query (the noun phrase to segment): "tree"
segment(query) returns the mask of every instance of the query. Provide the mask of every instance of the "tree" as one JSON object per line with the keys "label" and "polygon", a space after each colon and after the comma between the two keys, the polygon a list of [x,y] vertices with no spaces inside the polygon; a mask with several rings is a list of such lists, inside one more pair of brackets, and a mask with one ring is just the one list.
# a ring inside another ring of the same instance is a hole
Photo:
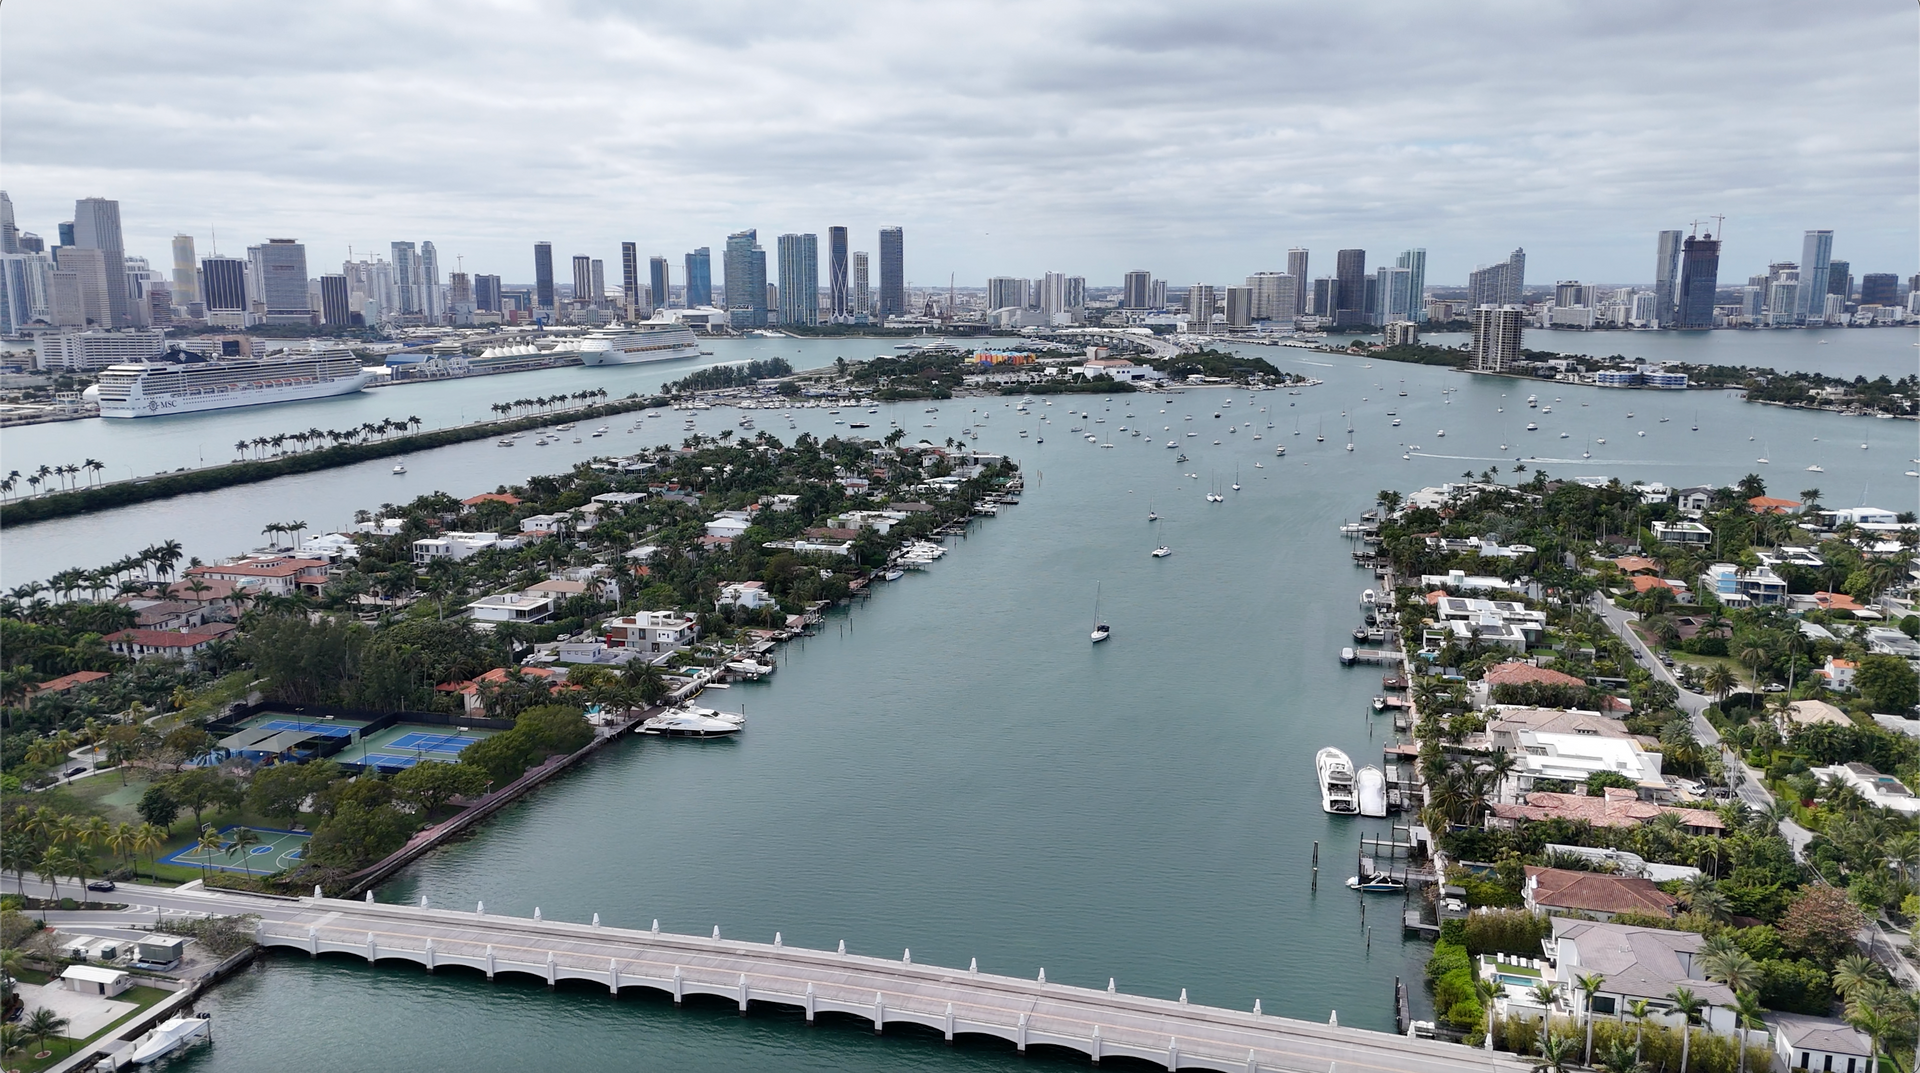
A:
{"label": "tree", "polygon": [[1539,1043],[1540,1061],[1534,1066],[1536,1073],[1562,1073],[1579,1045],[1575,1039],[1549,1030]]}
{"label": "tree", "polygon": [[1574,983],[1582,995],[1582,1003],[1585,1016],[1585,1045],[1583,1055],[1583,1064],[1591,1065],[1593,1030],[1593,998],[1605,981],[1604,975],[1596,973],[1576,975]]}
{"label": "tree", "polygon": [[1763,975],[1760,964],[1743,951],[1735,950],[1706,957],[1703,966],[1708,978],[1723,983],[1736,993],[1757,988],[1762,981]]}
{"label": "tree", "polygon": [[1874,654],[1862,658],[1854,678],[1855,687],[1875,710],[1893,713],[1903,713],[1920,703],[1920,677],[1906,660],[1898,656]]}
{"label": "tree", "polygon": [[417,764],[395,775],[391,781],[396,794],[418,806],[424,815],[432,815],[455,796],[472,796],[485,792],[488,782],[487,772],[480,767],[463,763],[453,764],[428,762]]}
{"label": "tree", "polygon": [[1850,999],[1857,990],[1879,982],[1880,974],[1878,967],[1870,958],[1858,953],[1851,953],[1841,958],[1833,970],[1832,979],[1834,988],[1844,999]]}
{"label": "tree", "polygon": [[336,808],[334,814],[316,831],[307,851],[313,862],[326,868],[356,869],[384,858],[405,844],[414,829],[411,819],[390,805],[365,806],[356,801],[347,801]]}
{"label": "tree", "polygon": [[33,1057],[38,1058],[50,1053],[46,1048],[48,1040],[63,1033],[69,1026],[70,1020],[60,1016],[51,1008],[39,1007],[28,1014],[22,1026],[26,1036],[40,1050]]}
{"label": "tree", "polygon": [[161,743],[162,748],[171,759],[176,770],[184,767],[186,763],[210,752],[215,744],[214,739],[200,727],[188,725],[179,727],[165,735]]}
{"label": "tree", "polygon": [[281,763],[257,771],[251,778],[246,800],[254,812],[267,818],[287,822],[294,820],[305,807],[309,798],[325,791],[339,775],[338,767],[330,762],[316,761],[309,763]]}
{"label": "tree", "polygon": [[184,807],[192,811],[196,827],[202,827],[203,813],[209,809],[218,810],[238,805],[241,797],[240,789],[230,780],[222,776],[218,769],[203,767],[181,772],[168,778],[164,784],[171,795]]}
{"label": "tree", "polygon": [[1687,1073],[1693,1021],[1708,1004],[1699,999],[1691,989],[1684,987],[1677,987],[1668,995],[1673,1011],[1680,1014],[1683,1018],[1681,1026],[1683,1041],[1679,1073]]}
{"label": "tree", "polygon": [[201,826],[196,843],[196,852],[199,857],[203,872],[203,882],[207,873],[213,854],[222,850],[226,843],[220,832],[210,825]]}
{"label": "tree", "polygon": [[1855,936],[1866,923],[1864,915],[1850,901],[1845,891],[1825,884],[1805,887],[1788,907],[1777,928],[1781,939],[1788,949],[1823,964],[1832,964],[1845,954],[1854,951]]}
{"label": "tree", "polygon": [[242,866],[246,868],[245,857],[253,847],[262,844],[258,834],[250,828],[241,826],[234,829],[230,841],[226,843],[225,852],[230,858],[240,854],[242,861]]}
{"label": "tree", "polygon": [[1738,1052],[1737,1073],[1745,1073],[1748,1046],[1746,1032],[1763,1026],[1765,1010],[1754,990],[1736,990],[1736,1002],[1734,1008],[1736,1027],[1736,1045]]}
{"label": "tree", "polygon": [[1640,1073],[1645,1067],[1640,1060],[1637,1047],[1629,1044],[1624,1038],[1615,1038],[1603,1049],[1599,1065],[1609,1073]]}
{"label": "tree", "polygon": [[132,847],[136,855],[150,857],[167,841],[163,828],[152,823],[144,823],[133,831]]}
{"label": "tree", "polygon": [[1636,1034],[1633,1053],[1636,1065],[1640,1060],[1644,1038],[1645,1023],[1651,1012],[1651,1003],[1645,999],[1631,999],[1626,1004],[1626,1013],[1636,1021]]}
{"label": "tree", "polygon": [[169,791],[165,783],[154,783],[144,792],[136,808],[138,815],[148,824],[162,831],[167,831],[178,818],[181,808],[180,804]]}

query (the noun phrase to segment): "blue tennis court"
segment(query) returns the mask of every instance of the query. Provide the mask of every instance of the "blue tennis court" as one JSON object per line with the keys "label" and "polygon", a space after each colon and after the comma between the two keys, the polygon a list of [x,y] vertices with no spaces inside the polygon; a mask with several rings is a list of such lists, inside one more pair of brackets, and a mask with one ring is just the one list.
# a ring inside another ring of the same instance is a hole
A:
{"label": "blue tennis court", "polygon": [[298,731],[329,738],[347,738],[358,728],[358,724],[345,726],[328,722],[312,722],[284,719],[272,719],[254,725],[258,728],[280,732]]}
{"label": "blue tennis court", "polygon": [[478,742],[481,738],[463,734],[437,734],[421,732],[409,732],[385,744],[384,748],[396,750],[412,750],[456,755],[468,746]]}
{"label": "blue tennis court", "polygon": [[412,767],[423,761],[458,763],[462,750],[491,735],[490,731],[462,727],[442,728],[416,723],[397,725],[364,737],[358,746],[351,746],[333,758],[340,763],[361,765],[372,770],[395,772]]}

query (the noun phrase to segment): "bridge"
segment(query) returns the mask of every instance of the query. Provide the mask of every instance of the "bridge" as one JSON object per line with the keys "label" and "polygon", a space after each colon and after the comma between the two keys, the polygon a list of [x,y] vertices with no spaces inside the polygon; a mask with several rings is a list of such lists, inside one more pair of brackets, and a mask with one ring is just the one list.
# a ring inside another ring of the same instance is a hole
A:
{"label": "bridge", "polygon": [[411,961],[431,971],[456,966],[481,972],[489,979],[513,973],[554,984],[578,980],[613,992],[647,987],[670,996],[677,1005],[690,996],[711,996],[734,1004],[744,1016],[758,1003],[799,1008],[810,1023],[824,1013],[864,1019],[879,1033],[891,1025],[912,1024],[934,1030],[949,1042],[968,1034],[1000,1038],[1020,1050],[1051,1045],[1087,1054],[1095,1063],[1116,1055],[1147,1060],[1167,1069],[1311,1073],[1529,1073],[1530,1062],[1450,1044],[1264,1014],[1263,1010],[1237,1011],[1142,996],[1046,981],[1044,969],[1030,979],[914,963],[909,950],[893,959],[787,946],[777,933],[770,943],[663,932],[585,923],[507,916],[485,912],[326,898],[266,898],[225,892],[122,886],[122,898],[160,913],[259,914],[255,937],[262,946],[383,961]]}

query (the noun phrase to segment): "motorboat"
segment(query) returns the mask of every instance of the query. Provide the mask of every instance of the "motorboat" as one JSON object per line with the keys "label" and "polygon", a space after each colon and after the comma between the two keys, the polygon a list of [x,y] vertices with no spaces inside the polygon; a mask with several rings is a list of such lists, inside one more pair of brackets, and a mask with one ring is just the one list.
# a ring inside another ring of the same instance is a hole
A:
{"label": "motorboat", "polygon": [[1323,810],[1329,813],[1347,815],[1357,814],[1358,809],[1355,798],[1354,775],[1350,758],[1342,751],[1332,746],[1317,751],[1315,763],[1323,800]]}
{"label": "motorboat", "polygon": [[142,1065],[153,1062],[182,1048],[193,1042],[210,1037],[210,1014],[198,1013],[170,1018],[137,1039],[126,1061],[134,1065]]}
{"label": "motorboat", "polygon": [[1384,773],[1377,766],[1367,765],[1359,770],[1355,778],[1356,795],[1360,815],[1368,817],[1384,817],[1387,813],[1387,797]]}
{"label": "motorboat", "polygon": [[675,708],[644,721],[637,731],[641,734],[663,736],[714,737],[737,733],[744,728],[744,716],[724,718],[710,710],[693,708]]}
{"label": "motorboat", "polygon": [[1151,552],[1151,557],[1158,558],[1169,557],[1172,553],[1170,547],[1165,545],[1158,547]]}
{"label": "motorboat", "polygon": [[1540,428],[1536,423],[1530,421],[1526,426],[1526,431],[1536,431]]}
{"label": "motorboat", "polygon": [[1364,892],[1385,893],[1397,893],[1405,890],[1405,882],[1389,875],[1371,875],[1364,877],[1358,876],[1348,877],[1347,886],[1351,889]]}
{"label": "motorboat", "polygon": [[392,467],[391,473],[395,475],[403,475],[407,473],[407,469],[404,463],[399,463]]}
{"label": "motorboat", "polygon": [[735,674],[750,680],[756,680],[774,672],[775,666],[771,664],[764,664],[748,659],[726,662],[725,668]]}

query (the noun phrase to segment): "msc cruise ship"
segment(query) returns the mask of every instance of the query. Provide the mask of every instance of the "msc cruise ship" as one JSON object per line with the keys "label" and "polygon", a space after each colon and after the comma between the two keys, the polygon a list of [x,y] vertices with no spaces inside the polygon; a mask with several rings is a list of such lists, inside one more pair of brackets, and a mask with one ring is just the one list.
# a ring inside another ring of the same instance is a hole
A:
{"label": "msc cruise ship", "polygon": [[110,366],[101,372],[97,383],[84,393],[87,400],[98,404],[102,418],[131,418],[177,414],[319,398],[361,391],[376,375],[345,348],[254,359],[216,360],[177,350],[159,358]]}
{"label": "msc cruise ship", "polygon": [[659,322],[644,322],[630,326],[615,326],[592,332],[579,341],[579,352],[583,365],[594,366],[643,363],[698,356],[699,350],[698,341],[692,330],[683,324]]}

